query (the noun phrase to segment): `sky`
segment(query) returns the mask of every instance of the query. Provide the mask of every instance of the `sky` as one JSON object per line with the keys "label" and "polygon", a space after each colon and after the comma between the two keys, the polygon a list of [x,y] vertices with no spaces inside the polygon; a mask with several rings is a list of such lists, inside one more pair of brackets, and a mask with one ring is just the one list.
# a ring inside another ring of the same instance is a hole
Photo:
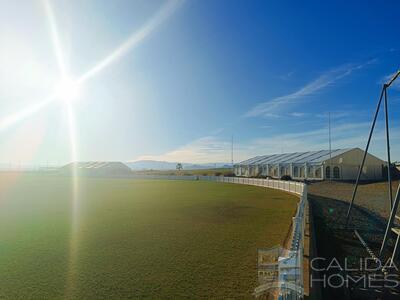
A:
{"label": "sky", "polygon": [[[73,160],[90,161],[131,161],[149,159],[192,163],[231,162],[231,136],[234,140],[234,162],[258,155],[324,149],[328,149],[328,113],[331,112],[332,148],[365,147],[371,122],[382,85],[400,66],[400,28],[397,23],[400,2],[358,1],[222,1],[200,0],[152,1],[0,1],[0,164],[64,164]],[[399,112],[400,108],[400,79],[388,90],[392,156],[393,160],[400,160]],[[380,114],[370,151],[385,160],[383,114]],[[65,78],[74,83],[69,90],[65,90]],[[77,91],[72,100],[71,90]]]}

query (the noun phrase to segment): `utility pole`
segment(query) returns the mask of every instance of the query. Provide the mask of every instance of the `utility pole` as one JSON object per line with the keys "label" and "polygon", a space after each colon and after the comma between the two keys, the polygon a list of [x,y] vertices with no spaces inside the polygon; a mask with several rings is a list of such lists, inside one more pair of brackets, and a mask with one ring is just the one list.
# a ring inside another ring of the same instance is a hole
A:
{"label": "utility pole", "polygon": [[234,150],[233,145],[233,134],[231,137],[231,164],[233,169],[234,164],[233,153],[233,148]]}

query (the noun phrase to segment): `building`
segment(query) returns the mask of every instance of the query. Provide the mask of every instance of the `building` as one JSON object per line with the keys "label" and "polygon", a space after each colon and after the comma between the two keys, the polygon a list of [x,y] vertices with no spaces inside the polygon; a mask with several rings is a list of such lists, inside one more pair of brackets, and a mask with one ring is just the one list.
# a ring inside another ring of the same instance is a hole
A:
{"label": "building", "polygon": [[[278,154],[258,156],[239,163],[234,166],[235,175],[240,176],[251,177],[268,176],[274,178],[280,178],[284,175],[289,175],[292,179],[299,180],[323,180],[327,179],[340,180],[355,180],[365,151],[358,148],[351,148],[349,149],[336,149],[331,151],[327,150]],[[361,178],[363,180],[380,180],[386,177],[385,172],[385,161],[382,160],[368,153],[366,159]]]}
{"label": "building", "polygon": [[100,176],[98,177],[105,176],[103,177],[109,176],[113,177],[114,176],[123,176],[128,175],[132,173],[131,169],[123,163],[119,162],[74,162],[61,167],[60,172],[64,174],[71,174],[75,168],[78,175],[91,176]]}

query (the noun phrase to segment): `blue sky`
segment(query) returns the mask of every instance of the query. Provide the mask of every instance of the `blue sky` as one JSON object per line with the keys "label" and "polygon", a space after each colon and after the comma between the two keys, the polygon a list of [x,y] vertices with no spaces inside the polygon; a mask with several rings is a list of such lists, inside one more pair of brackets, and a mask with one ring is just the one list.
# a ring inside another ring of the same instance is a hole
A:
{"label": "blue sky", "polygon": [[[382,82],[400,67],[400,29],[396,22],[400,4],[396,1],[386,3],[357,1],[307,2],[219,1],[48,1],[53,13],[66,67],[72,78],[78,78],[90,70],[96,70],[80,88],[80,97],[72,103],[75,118],[77,158],[81,160],[107,160],[130,161],[138,159],[155,159],[186,162],[213,162],[230,161],[230,139],[234,136],[236,161],[255,155],[328,148],[327,112],[332,112],[332,143],[334,148],[351,147],[364,147],[370,123]],[[68,120],[64,103],[54,102],[10,125],[4,120],[41,102],[52,92],[59,81],[60,75],[45,1],[1,1],[0,6],[0,78],[2,85],[0,92],[0,163],[65,163],[71,160]],[[389,91],[393,158],[400,160],[398,113],[400,109],[400,83]],[[372,147],[372,152],[384,158],[383,138],[384,130],[380,123]]]}

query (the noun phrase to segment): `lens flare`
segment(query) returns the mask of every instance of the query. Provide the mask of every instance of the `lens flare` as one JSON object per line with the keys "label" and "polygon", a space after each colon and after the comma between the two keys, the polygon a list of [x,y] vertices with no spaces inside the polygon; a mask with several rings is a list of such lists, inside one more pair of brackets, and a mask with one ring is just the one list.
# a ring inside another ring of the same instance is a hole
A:
{"label": "lens flare", "polygon": [[184,0],[174,0],[166,2],[139,30],[138,30],[133,33],[129,38],[106,57],[92,68],[81,76],[78,81],[83,82],[95,75],[114,62],[124,55],[133,48],[137,46],[141,42],[161,25],[181,4]]}
{"label": "lens flare", "polygon": [[68,124],[70,144],[70,155],[72,160],[71,171],[72,198],[71,205],[71,213],[72,211],[71,220],[71,229],[69,245],[69,256],[67,274],[67,281],[65,293],[66,298],[73,298],[72,294],[75,286],[75,281],[77,276],[76,271],[76,263],[78,252],[78,246],[79,212],[79,192],[77,168],[78,155],[77,146],[76,126],[75,117],[71,101],[66,103],[67,110]]}
{"label": "lens flare", "polygon": [[170,0],[164,5],[140,28],[136,31],[123,43],[116,48],[107,56],[96,64],[88,71],[75,79],[68,76],[68,67],[64,57],[63,48],[57,26],[56,17],[50,4],[50,0],[43,0],[43,4],[49,24],[49,29],[54,50],[54,54],[60,71],[61,80],[56,84],[54,92],[42,102],[37,103],[22,110],[1,120],[0,121],[0,131],[40,111],[56,100],[62,101],[65,105],[65,112],[67,113],[70,145],[70,155],[72,162],[71,185],[72,191],[71,198],[71,229],[69,245],[68,273],[65,293],[67,298],[73,298],[76,281],[78,276],[77,271],[77,261],[79,241],[79,186],[77,170],[78,155],[76,122],[73,107],[73,102],[80,97],[83,82],[91,78],[107,67],[115,62],[139,44],[162,24],[179,6],[184,0]]}
{"label": "lens flare", "polygon": [[78,99],[80,95],[80,84],[70,78],[66,77],[65,77],[56,85],[55,92],[56,98],[64,102],[71,102]]}
{"label": "lens flare", "polygon": [[49,1],[47,0],[43,0],[43,3],[49,24],[51,36],[52,43],[54,48],[54,52],[62,75],[64,77],[67,72],[67,70],[61,45],[60,38],[60,36],[57,29],[56,20],[51,6]]}
{"label": "lens flare", "polygon": [[10,115],[0,120],[0,131],[4,130],[17,123],[38,112],[49,105],[49,104],[55,100],[55,95],[51,95],[45,100],[41,102],[32,105],[16,113]]}

